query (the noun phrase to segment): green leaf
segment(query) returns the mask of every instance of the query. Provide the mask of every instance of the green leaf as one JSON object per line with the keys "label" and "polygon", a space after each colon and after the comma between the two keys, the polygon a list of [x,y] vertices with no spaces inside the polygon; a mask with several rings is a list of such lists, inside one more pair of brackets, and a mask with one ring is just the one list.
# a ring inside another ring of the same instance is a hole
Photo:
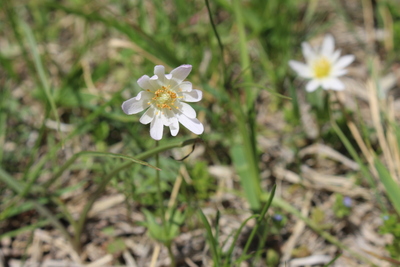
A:
{"label": "green leaf", "polygon": [[157,223],[156,220],[156,219],[153,214],[149,211],[145,209],[143,209],[143,212],[146,218],[146,220],[144,223],[149,232],[150,237],[163,243],[166,241],[166,238],[164,234],[163,226]]}
{"label": "green leaf", "polygon": [[107,252],[112,254],[117,253],[123,252],[126,248],[126,246],[124,240],[121,238],[117,238],[107,245]]}
{"label": "green leaf", "polygon": [[388,196],[392,203],[397,213],[400,215],[400,185],[395,182],[387,169],[380,160],[376,158],[374,162],[374,163],[379,175],[379,177],[385,188]]}
{"label": "green leaf", "polygon": [[234,145],[231,150],[231,154],[235,168],[240,178],[242,187],[243,187],[245,195],[250,205],[253,210],[258,210],[260,207],[260,203],[258,194],[259,190],[259,186],[253,177],[251,177],[248,164],[252,164],[246,158],[244,149],[242,145]]}

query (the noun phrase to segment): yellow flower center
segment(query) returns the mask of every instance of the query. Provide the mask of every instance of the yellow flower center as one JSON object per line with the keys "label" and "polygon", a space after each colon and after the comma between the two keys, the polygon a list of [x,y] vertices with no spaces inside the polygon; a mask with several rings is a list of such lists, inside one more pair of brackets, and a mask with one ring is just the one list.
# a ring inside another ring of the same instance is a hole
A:
{"label": "yellow flower center", "polygon": [[[170,86],[162,86],[162,87],[154,92],[154,96],[152,99],[153,104],[154,104],[160,109],[168,108],[170,111],[173,107],[177,108],[175,105],[175,101],[178,97],[176,93],[175,92],[170,90]],[[151,102],[147,103],[150,104],[150,103]]]}
{"label": "yellow flower center", "polygon": [[314,62],[313,66],[314,74],[316,78],[320,78],[327,77],[329,74],[331,70],[331,66],[332,68],[330,61],[325,58],[326,57],[321,57]]}

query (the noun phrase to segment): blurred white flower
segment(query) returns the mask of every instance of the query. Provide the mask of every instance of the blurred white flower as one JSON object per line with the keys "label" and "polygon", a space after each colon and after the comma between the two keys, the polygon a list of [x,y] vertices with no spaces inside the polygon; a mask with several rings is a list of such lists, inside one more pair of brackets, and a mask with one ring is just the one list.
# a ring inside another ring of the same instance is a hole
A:
{"label": "blurred white flower", "polygon": [[288,61],[290,66],[300,76],[304,78],[311,79],[306,86],[306,90],[309,92],[315,91],[320,86],[326,90],[330,89],[339,91],[345,88],[344,84],[337,78],[344,75],[347,73],[346,67],[353,62],[355,58],[354,55],[346,55],[340,58],[340,50],[334,50],[334,38],[329,34],[325,36],[325,37],[319,50],[315,50],[306,42],[302,43],[302,51],[307,64],[292,60]]}
{"label": "blurred white flower", "polygon": [[170,130],[172,136],[176,136],[179,131],[179,122],[188,129],[196,134],[202,134],[204,130],[202,123],[196,119],[196,113],[194,109],[185,102],[199,102],[202,98],[202,93],[200,90],[192,89],[192,84],[184,80],[188,75],[193,67],[190,65],[182,65],[172,70],[170,74],[165,74],[165,68],[161,64],[154,67],[154,76],[150,77],[146,75],[142,76],[137,82],[144,91],[139,92],[137,96],[122,103],[122,109],[127,115],[135,114],[147,109],[140,119],[141,123],[146,124],[150,123],[150,135],[153,139],[158,140],[162,139],[164,126],[169,126]]}

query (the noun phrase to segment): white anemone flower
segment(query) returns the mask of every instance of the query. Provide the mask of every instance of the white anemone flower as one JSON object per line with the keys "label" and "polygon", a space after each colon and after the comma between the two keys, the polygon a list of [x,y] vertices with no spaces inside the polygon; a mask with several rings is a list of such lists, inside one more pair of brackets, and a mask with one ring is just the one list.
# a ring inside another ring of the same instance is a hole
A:
{"label": "white anemone flower", "polygon": [[315,91],[320,86],[326,90],[330,89],[339,91],[344,90],[345,85],[337,78],[344,75],[347,73],[346,67],[353,62],[355,58],[354,55],[347,55],[340,57],[341,50],[334,50],[334,39],[332,35],[329,34],[325,36],[320,49],[315,50],[306,42],[302,43],[302,51],[307,64],[292,60],[288,61],[290,66],[300,76],[304,78],[311,79],[306,86],[306,90],[309,92]]}
{"label": "white anemone flower", "polygon": [[165,74],[165,68],[161,64],[154,67],[154,76],[150,77],[145,75],[138,79],[137,83],[144,91],[139,92],[137,96],[122,103],[122,110],[129,115],[138,113],[146,109],[146,112],[139,118],[142,124],[150,124],[150,135],[153,139],[158,140],[162,139],[164,126],[168,126],[172,136],[176,136],[179,131],[179,123],[180,123],[195,134],[202,134],[204,130],[202,123],[196,119],[196,111],[190,105],[184,102],[199,102],[202,98],[202,92],[192,88],[192,84],[184,80],[188,75],[193,67],[190,65],[182,65],[172,70],[170,74]]}

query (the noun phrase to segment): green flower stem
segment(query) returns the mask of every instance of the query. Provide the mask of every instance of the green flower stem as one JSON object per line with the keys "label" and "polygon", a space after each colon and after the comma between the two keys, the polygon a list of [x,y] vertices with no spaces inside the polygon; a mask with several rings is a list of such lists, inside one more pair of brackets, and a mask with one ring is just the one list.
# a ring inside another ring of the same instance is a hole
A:
{"label": "green flower stem", "polygon": [[[158,194],[159,203],[161,210],[161,218],[164,232],[164,236],[168,236],[168,231],[170,230],[167,224],[166,219],[166,214],[164,205],[163,200],[164,200],[162,192],[161,184],[160,173],[158,170],[156,173],[157,195]],[[175,267],[176,265],[175,257],[172,251],[171,243],[169,240],[163,244],[167,247],[169,256],[171,260],[170,267]],[[156,160],[156,166],[158,167],[160,166],[159,153],[155,154]],[[156,149],[159,145],[159,141],[156,141]]]}
{"label": "green flower stem", "polygon": [[[161,185],[160,173],[158,170],[156,173],[156,179],[157,191],[159,203],[161,210],[161,218],[165,234],[167,234],[168,229],[167,228],[165,217],[165,209],[163,203],[163,197]],[[158,152],[155,156],[156,160],[156,166],[160,166],[159,155],[159,153]],[[158,147],[159,143],[160,142],[156,141],[156,147]]]}

